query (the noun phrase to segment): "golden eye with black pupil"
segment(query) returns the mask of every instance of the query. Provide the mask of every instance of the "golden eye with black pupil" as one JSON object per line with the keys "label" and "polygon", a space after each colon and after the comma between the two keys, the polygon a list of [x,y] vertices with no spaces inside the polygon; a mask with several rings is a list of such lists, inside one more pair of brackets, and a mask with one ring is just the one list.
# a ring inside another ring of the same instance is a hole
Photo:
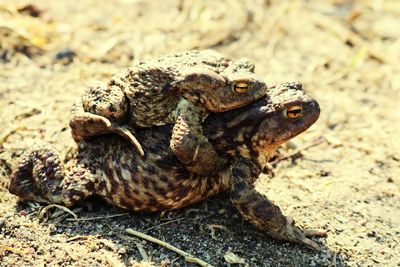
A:
{"label": "golden eye with black pupil", "polygon": [[290,119],[296,119],[301,117],[302,115],[303,107],[300,105],[294,105],[296,106],[289,107],[286,111],[286,117]]}
{"label": "golden eye with black pupil", "polygon": [[240,82],[233,84],[233,88],[236,93],[243,93],[247,92],[247,91],[249,88],[249,84],[245,82]]}

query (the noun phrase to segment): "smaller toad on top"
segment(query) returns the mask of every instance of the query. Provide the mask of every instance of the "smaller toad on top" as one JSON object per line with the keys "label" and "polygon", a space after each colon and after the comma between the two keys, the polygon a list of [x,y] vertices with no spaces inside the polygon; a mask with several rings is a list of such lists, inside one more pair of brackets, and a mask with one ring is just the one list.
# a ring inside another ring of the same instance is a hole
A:
{"label": "smaller toad on top", "polygon": [[165,55],[158,58],[140,62],[132,68],[128,68],[125,72],[114,75],[108,84],[98,84],[89,88],[83,95],[81,99],[74,107],[70,125],[75,142],[93,136],[113,132],[125,137],[133,143],[142,155],[145,155],[141,146],[132,133],[134,128],[147,127],[169,124],[174,124],[170,146],[173,152],[189,171],[199,174],[214,173],[227,164],[226,159],[219,157],[211,144],[203,134],[201,124],[210,112],[222,112],[246,105],[266,95],[267,85],[255,75],[253,63],[247,59],[241,59],[233,61],[212,50],[192,51]]}

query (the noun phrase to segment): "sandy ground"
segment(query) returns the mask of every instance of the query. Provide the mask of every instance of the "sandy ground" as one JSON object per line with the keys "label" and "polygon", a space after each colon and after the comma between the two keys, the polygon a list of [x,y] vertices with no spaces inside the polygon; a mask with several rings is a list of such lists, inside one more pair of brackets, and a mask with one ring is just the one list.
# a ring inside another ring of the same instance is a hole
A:
{"label": "sandy ground", "polygon": [[[378,1],[331,0],[327,1],[239,1],[161,1],[127,0],[103,1],[88,0],[72,1],[36,1],[33,9],[27,1],[2,0],[0,7],[0,266],[139,266],[137,262],[154,262],[155,266],[193,266],[177,254],[159,246],[128,235],[124,229],[132,228],[170,243],[216,266],[229,266],[223,256],[231,251],[246,262],[240,266],[400,266],[400,214],[400,108],[400,2],[396,0]],[[269,83],[299,79],[320,104],[322,111],[319,121],[308,131],[283,148],[282,153],[293,156],[274,164],[273,175],[262,175],[257,183],[257,188],[279,204],[286,214],[294,217],[298,225],[327,230],[328,238],[316,239],[323,249],[322,253],[315,253],[296,245],[276,241],[259,232],[239,217],[223,195],[183,210],[161,214],[145,214],[129,213],[97,201],[73,209],[78,218],[54,208],[40,214],[40,205],[19,203],[6,189],[9,175],[23,152],[37,140],[44,140],[58,145],[66,158],[73,145],[67,122],[68,112],[72,103],[92,80],[107,81],[111,74],[130,66],[135,61],[163,53],[194,49],[212,48],[234,58],[247,57],[255,61],[257,72]]]}

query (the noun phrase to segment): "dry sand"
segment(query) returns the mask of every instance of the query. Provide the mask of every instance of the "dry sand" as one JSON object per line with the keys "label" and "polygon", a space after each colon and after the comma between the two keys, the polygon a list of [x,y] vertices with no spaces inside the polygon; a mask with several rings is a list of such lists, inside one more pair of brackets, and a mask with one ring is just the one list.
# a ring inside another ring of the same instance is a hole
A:
{"label": "dry sand", "polygon": [[[91,0],[69,1],[36,0],[34,8],[27,6],[29,1],[2,0],[0,7],[0,266],[150,266],[139,261],[152,261],[157,266],[194,266],[178,255],[164,248],[127,235],[124,229],[132,228],[156,237],[191,253],[215,266],[229,266],[223,256],[230,251],[243,259],[248,266],[400,266],[400,125],[400,2],[396,0],[378,1],[349,0],[309,1],[245,0],[219,1],[156,1],[134,0],[97,1]],[[273,176],[262,175],[256,187],[272,199],[301,226],[324,229],[329,233],[327,239],[315,239],[323,248],[323,252],[315,253],[297,245],[276,241],[259,232],[239,217],[223,195],[183,210],[161,214],[145,214],[129,213],[98,201],[73,209],[78,219],[58,209],[51,209],[39,220],[40,205],[19,203],[6,189],[9,175],[23,152],[37,140],[44,140],[58,145],[66,158],[74,145],[67,124],[69,108],[85,87],[93,80],[107,81],[112,74],[129,66],[135,61],[163,53],[195,49],[213,48],[233,58],[248,57],[256,63],[256,71],[269,83],[294,80],[300,80],[309,93],[317,99],[322,109],[320,120],[308,131],[283,148],[281,153],[290,154],[300,148],[300,153],[276,164]]]}

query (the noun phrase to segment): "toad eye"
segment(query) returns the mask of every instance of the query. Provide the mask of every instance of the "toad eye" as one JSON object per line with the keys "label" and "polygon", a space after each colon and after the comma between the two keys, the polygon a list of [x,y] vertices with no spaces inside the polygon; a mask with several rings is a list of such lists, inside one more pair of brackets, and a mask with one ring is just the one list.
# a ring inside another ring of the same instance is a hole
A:
{"label": "toad eye", "polygon": [[286,117],[290,119],[296,119],[301,117],[302,115],[303,107],[300,105],[296,105],[288,108],[285,113]]}
{"label": "toad eye", "polygon": [[240,82],[233,84],[233,90],[237,93],[243,93],[247,92],[247,91],[249,88],[249,84],[245,82]]}

